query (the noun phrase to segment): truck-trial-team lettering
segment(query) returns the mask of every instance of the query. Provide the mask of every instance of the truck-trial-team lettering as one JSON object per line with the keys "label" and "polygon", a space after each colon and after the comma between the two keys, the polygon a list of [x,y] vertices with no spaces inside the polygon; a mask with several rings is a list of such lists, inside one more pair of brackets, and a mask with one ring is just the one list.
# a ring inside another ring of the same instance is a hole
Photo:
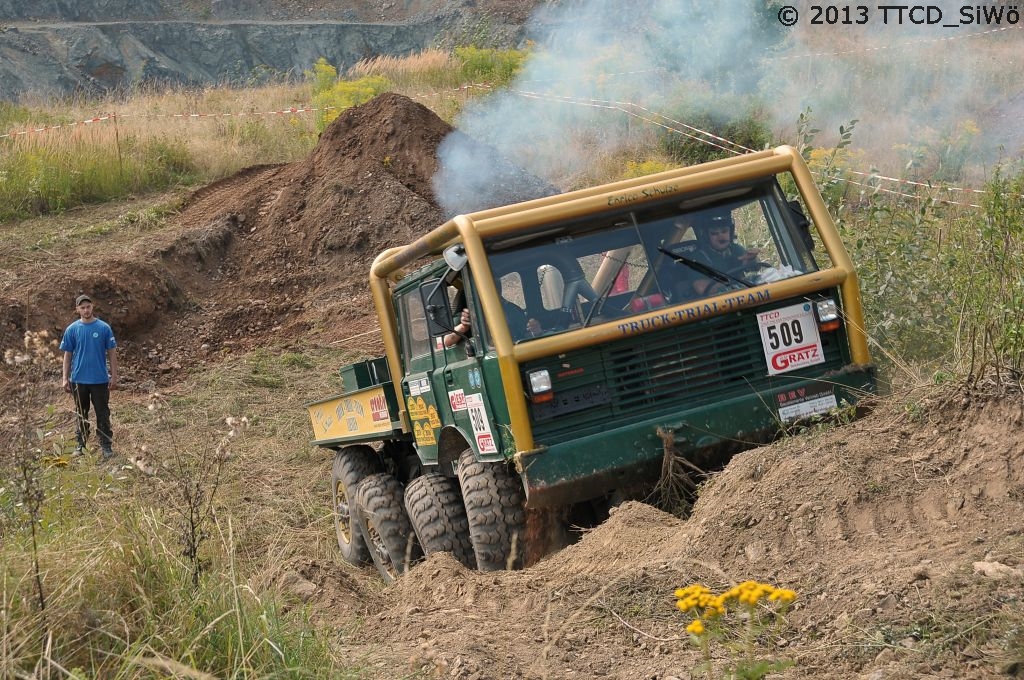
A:
{"label": "truck-trial-team lettering", "polygon": [[763,303],[771,300],[771,291],[759,291],[755,293],[745,293],[729,297],[722,301],[712,301],[677,310],[655,314],[639,321],[618,324],[617,328],[624,335],[642,332],[663,326],[667,326],[682,322],[686,320],[697,319],[717,313]]}

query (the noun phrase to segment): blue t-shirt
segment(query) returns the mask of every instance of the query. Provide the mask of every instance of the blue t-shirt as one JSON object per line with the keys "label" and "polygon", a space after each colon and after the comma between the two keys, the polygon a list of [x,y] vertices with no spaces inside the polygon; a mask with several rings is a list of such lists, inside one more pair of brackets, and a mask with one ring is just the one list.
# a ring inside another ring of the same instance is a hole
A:
{"label": "blue t-shirt", "polygon": [[90,323],[84,323],[79,319],[68,326],[64,333],[60,346],[60,350],[73,353],[70,378],[71,383],[92,384],[105,384],[109,382],[106,355],[107,350],[115,348],[117,344],[111,327],[101,320],[95,319]]}

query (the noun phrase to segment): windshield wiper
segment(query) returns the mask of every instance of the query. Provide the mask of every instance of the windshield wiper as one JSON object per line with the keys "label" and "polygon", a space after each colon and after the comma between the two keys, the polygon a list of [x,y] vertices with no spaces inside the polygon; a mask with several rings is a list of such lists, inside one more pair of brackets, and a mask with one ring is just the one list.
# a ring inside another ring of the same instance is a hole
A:
{"label": "windshield wiper", "polygon": [[737,283],[747,288],[755,287],[754,284],[741,277],[734,276],[705,264],[687,257],[670,251],[662,246],[658,246],[658,251],[687,266],[694,270],[719,282],[727,284],[732,282]]}
{"label": "windshield wiper", "polygon": [[[617,260],[619,264],[608,278],[608,282],[604,289],[599,295],[597,299],[593,301],[590,309],[582,323],[583,328],[588,327],[591,319],[596,315],[600,314],[612,291],[615,287],[615,283],[622,271],[624,266],[628,263],[627,255],[621,255],[621,259]],[[606,258],[609,254],[622,252],[622,248],[606,252]],[[614,262],[617,258],[612,258]]]}

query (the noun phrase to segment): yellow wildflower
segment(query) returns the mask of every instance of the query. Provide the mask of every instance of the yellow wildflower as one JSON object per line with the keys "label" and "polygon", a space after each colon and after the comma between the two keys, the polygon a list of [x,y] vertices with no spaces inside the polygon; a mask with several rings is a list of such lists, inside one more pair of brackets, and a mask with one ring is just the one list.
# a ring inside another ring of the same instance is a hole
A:
{"label": "yellow wildflower", "polygon": [[693,621],[687,626],[686,631],[694,635],[700,635],[705,632],[705,628],[701,619],[698,618]]}
{"label": "yellow wildflower", "polygon": [[794,601],[797,595],[795,591],[787,589],[777,589],[768,597],[772,601],[777,601],[787,603]]}

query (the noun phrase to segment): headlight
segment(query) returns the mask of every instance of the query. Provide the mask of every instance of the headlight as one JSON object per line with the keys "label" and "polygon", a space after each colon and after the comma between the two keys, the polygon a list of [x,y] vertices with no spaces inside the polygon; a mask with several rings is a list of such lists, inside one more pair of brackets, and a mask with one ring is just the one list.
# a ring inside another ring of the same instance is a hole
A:
{"label": "headlight", "polygon": [[840,324],[840,312],[837,303],[831,297],[823,300],[819,300],[815,302],[815,307],[816,313],[819,323],[819,329],[823,331],[830,331],[839,328]]}
{"label": "headlight", "polygon": [[539,369],[528,372],[528,378],[531,395],[537,395],[549,392],[553,389],[548,369]]}

